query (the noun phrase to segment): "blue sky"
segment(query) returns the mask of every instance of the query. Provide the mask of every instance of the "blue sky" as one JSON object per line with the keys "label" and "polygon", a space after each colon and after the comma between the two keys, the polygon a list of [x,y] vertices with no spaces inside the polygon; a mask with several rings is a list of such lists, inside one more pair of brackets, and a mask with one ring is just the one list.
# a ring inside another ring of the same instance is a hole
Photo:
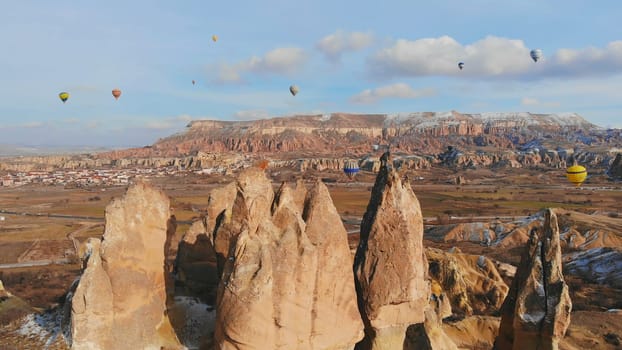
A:
{"label": "blue sky", "polygon": [[[0,15],[0,144],[127,147],[151,144],[159,138],[181,131],[191,119],[245,120],[302,113],[356,112],[379,113],[455,110],[468,113],[501,111],[556,112],[577,112],[593,123],[607,127],[622,127],[622,31],[618,23],[622,2],[611,0],[597,2],[572,0],[368,1],[335,0],[293,1],[143,1],[33,1],[26,0],[4,3]],[[530,49],[542,48],[545,58],[535,64],[529,56]],[[65,105],[57,98],[60,91],[67,91],[72,95]],[[296,84],[301,90],[295,98],[288,93],[289,85]],[[116,102],[110,92],[116,86],[124,92]],[[459,61],[466,62],[462,72],[456,67]],[[220,39],[215,43],[210,39],[215,33]]]}

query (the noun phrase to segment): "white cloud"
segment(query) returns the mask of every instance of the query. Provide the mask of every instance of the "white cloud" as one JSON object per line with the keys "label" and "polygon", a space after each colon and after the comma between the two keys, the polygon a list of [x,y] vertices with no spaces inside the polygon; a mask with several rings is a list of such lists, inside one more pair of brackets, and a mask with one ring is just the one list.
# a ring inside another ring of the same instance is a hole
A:
{"label": "white cloud", "polygon": [[63,122],[69,124],[79,124],[81,122],[80,119],[76,118],[67,118],[63,119]]}
{"label": "white cloud", "polygon": [[20,125],[23,128],[40,128],[44,126],[44,122],[34,121],[32,122],[27,122]]}
{"label": "white cloud", "polygon": [[196,118],[194,118],[191,116],[186,114],[182,114],[174,118],[176,120],[185,122],[189,122]]}
{"label": "white cloud", "polygon": [[334,33],[326,36],[319,41],[316,45],[316,48],[324,54],[329,60],[338,61],[343,53],[362,50],[372,44],[373,40],[373,36],[371,33],[355,32],[346,32],[339,30]]}
{"label": "white cloud", "polygon": [[561,49],[556,52],[551,58],[550,62],[547,62],[544,72],[547,75],[568,77],[569,76],[579,77],[588,76],[606,76],[622,72],[622,41],[612,41],[604,48],[589,47],[581,50]]}
{"label": "white cloud", "polygon": [[525,106],[544,107],[559,107],[561,104],[558,102],[543,102],[538,99],[529,97],[523,97],[521,100],[521,105]]}
{"label": "white cloud", "polygon": [[90,129],[97,129],[104,125],[103,124],[103,123],[99,121],[95,120],[90,120],[86,125],[87,128]]}
{"label": "white cloud", "polygon": [[[530,49],[520,40],[490,36],[468,45],[463,45],[447,35],[437,38],[426,38],[413,41],[401,39],[396,41],[393,45],[377,52],[368,60],[368,68],[374,76],[384,78],[403,76],[430,76],[434,75],[509,78],[524,78],[535,79],[552,76],[575,77],[622,73],[622,41],[611,42],[604,49],[588,48],[579,50],[561,49],[547,57],[546,50],[543,59],[535,64],[530,57]],[[465,62],[464,70],[460,70],[457,66],[458,62]]]}
{"label": "white cloud", "polygon": [[146,129],[159,130],[173,129],[176,125],[173,123],[167,120],[153,120],[155,121],[150,121],[145,124]]}
{"label": "white cloud", "polygon": [[303,49],[291,47],[289,48],[277,48],[268,52],[262,57],[254,56],[246,60],[234,64],[224,63],[219,65],[218,69],[218,81],[225,83],[233,83],[242,81],[243,75],[250,72],[255,73],[265,73],[281,75],[285,75],[293,73],[301,69],[307,59],[307,55]]}
{"label": "white cloud", "polygon": [[271,116],[267,111],[263,110],[242,110],[235,113],[234,113],[233,117],[238,120],[251,120],[266,119],[271,117]]}
{"label": "white cloud", "polygon": [[374,103],[382,99],[389,98],[411,99],[423,97],[432,96],[436,94],[436,90],[429,88],[416,90],[404,83],[397,83],[390,85],[384,86],[373,89],[367,89],[356,95],[351,98],[351,101],[357,103]]}

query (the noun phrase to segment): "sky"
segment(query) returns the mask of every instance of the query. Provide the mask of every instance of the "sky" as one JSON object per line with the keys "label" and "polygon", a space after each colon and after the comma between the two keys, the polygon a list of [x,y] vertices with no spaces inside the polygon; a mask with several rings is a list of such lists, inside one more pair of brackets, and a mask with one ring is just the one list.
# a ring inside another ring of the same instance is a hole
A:
{"label": "sky", "polygon": [[[251,0],[208,1],[112,0],[107,1],[23,0],[6,2],[0,12],[0,144],[117,147],[144,146],[183,130],[190,121],[199,119],[248,120],[298,114],[342,112],[361,113],[385,113],[454,110],[465,113],[498,112],[577,113],[599,126],[622,128],[622,30],[619,24],[622,2],[615,0],[587,1],[573,0],[447,0],[421,1],[315,0],[311,1]],[[540,48],[545,56],[537,62],[531,61],[530,50]],[[66,90],[71,96],[65,104],[60,101],[58,94]],[[288,92],[292,83],[301,91],[294,97]],[[117,101],[110,92],[117,87],[123,92]],[[463,70],[458,69],[457,62],[464,62]]]}

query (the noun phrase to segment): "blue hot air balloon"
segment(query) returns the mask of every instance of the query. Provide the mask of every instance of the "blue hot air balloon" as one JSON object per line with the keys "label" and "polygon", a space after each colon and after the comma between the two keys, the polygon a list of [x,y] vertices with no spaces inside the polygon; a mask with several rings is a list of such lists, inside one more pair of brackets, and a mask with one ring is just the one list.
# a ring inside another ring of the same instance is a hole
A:
{"label": "blue hot air balloon", "polygon": [[345,162],[344,167],[344,173],[349,177],[347,178],[353,179],[355,175],[359,172],[359,168],[358,163],[354,160],[349,160]]}

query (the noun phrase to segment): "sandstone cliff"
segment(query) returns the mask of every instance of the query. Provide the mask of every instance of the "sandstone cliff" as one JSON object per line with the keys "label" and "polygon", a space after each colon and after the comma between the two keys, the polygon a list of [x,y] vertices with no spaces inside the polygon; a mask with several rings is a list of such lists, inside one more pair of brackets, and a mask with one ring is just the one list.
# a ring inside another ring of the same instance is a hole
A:
{"label": "sandstone cliff", "polygon": [[182,349],[166,314],[167,304],[167,282],[165,268],[165,247],[169,218],[169,199],[160,191],[145,183],[138,183],[131,186],[123,198],[112,201],[106,208],[106,226],[102,242],[93,238],[89,242],[87,264],[72,300],[72,349]]}
{"label": "sandstone cliff", "polygon": [[501,311],[502,316],[498,336],[495,342],[495,349],[501,350],[508,349],[557,349],[559,341],[563,338],[570,323],[570,314],[572,307],[568,289],[563,277],[559,232],[557,217],[553,211],[547,209],[543,227],[532,231],[530,239],[524,253],[507,297],[503,304]]}
{"label": "sandstone cliff", "polygon": [[560,169],[566,167],[568,157],[572,156],[580,163],[591,168],[607,168],[614,158],[622,141],[622,133],[601,129],[575,114],[486,113],[482,114],[468,114],[453,111],[445,113],[435,112],[369,115],[336,113],[323,115],[294,116],[240,122],[205,120],[190,123],[186,132],[163,138],[151,146],[93,154],[61,156],[4,158],[0,162],[0,170],[20,171],[97,168],[163,167],[224,173],[228,169],[237,169],[252,162],[252,157],[268,157],[273,161],[271,167],[285,166],[302,171],[310,169],[342,169],[346,157],[356,157],[363,169],[377,171],[380,165],[374,154],[389,148],[394,154],[401,153],[405,156],[400,160],[396,159],[396,166],[419,169],[435,165],[465,168],[481,167],[506,168],[542,166]]}
{"label": "sandstone cliff", "polygon": [[[227,151],[250,152],[319,152],[342,153],[346,146],[350,152],[369,152],[369,143],[390,144],[401,151],[412,151],[423,148],[439,150],[445,148],[443,138],[468,136],[474,138],[473,142],[490,142],[504,147],[513,144],[504,136],[518,129],[529,130],[533,133],[544,133],[548,132],[569,133],[579,130],[593,130],[598,128],[576,114],[560,115],[549,115],[522,113],[506,113],[466,114],[453,111],[445,113],[424,112],[420,113],[373,115],[360,115],[337,113],[321,115],[294,116],[253,121],[233,122],[208,120],[191,122],[186,133],[163,139],[154,145],[152,151],[164,154],[171,150],[188,152],[197,149],[219,152]],[[483,140],[475,139],[484,136]],[[523,141],[528,139],[523,135]]]}

